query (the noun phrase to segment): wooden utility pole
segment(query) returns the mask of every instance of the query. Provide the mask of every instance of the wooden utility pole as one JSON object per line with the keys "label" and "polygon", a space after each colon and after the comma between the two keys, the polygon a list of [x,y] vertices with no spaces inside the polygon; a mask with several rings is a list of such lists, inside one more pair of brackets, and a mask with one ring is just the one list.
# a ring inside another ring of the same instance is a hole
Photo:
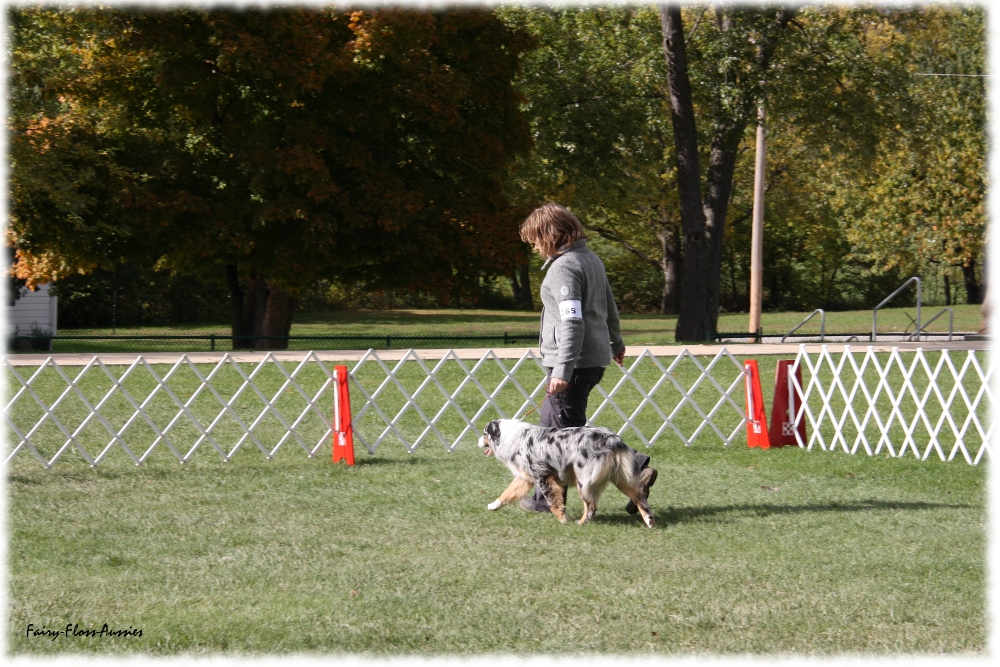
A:
{"label": "wooden utility pole", "polygon": [[758,109],[753,207],[752,213],[751,264],[750,276],[749,333],[756,333],[760,330],[762,299],[763,226],[764,196],[766,145],[765,110],[762,103]]}

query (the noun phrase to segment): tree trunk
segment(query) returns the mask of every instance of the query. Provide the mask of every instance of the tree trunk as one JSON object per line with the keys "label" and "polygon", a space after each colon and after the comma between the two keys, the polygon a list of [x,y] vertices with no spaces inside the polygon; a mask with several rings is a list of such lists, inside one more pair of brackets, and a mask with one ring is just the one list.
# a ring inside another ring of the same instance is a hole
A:
{"label": "tree trunk", "polygon": [[[763,92],[763,87],[756,91],[748,91],[736,110],[730,109],[719,99],[714,122],[704,198],[702,202],[697,138],[680,7],[676,5],[660,5],[659,11],[663,36],[663,47],[666,60],[675,146],[678,164],[678,185],[684,240],[679,314],[675,338],[679,341],[705,341],[715,332],[718,318],[722,244],[738,149],[748,122],[754,116]],[[771,22],[760,40],[756,64],[762,84],[778,41],[796,10],[778,7]],[[728,31],[732,23],[730,9],[719,12],[719,29]],[[728,80],[736,82],[738,63],[732,65]]]}
{"label": "tree trunk", "polygon": [[264,319],[268,300],[268,287],[263,277],[257,275],[256,270],[252,269],[250,278],[247,287],[247,300],[244,313],[244,330],[248,336],[255,337],[243,340],[241,349],[265,349],[260,347],[258,337],[262,335]]}
{"label": "tree trunk", "polygon": [[661,5],[659,11],[663,36],[663,47],[666,60],[674,141],[678,171],[677,179],[682,223],[684,266],[680,282],[679,314],[675,335],[677,341],[706,341],[712,332],[707,315],[707,287],[704,276],[708,268],[705,233],[705,213],[702,207],[697,135],[680,7],[676,5]]}
{"label": "tree trunk", "polygon": [[257,276],[256,271],[251,268],[251,275],[245,290],[241,284],[237,265],[229,265],[226,269],[227,288],[230,294],[232,349],[255,349],[254,342],[251,337],[260,335],[268,297],[268,291],[265,281]]}
{"label": "tree trunk", "polygon": [[527,310],[533,310],[533,301],[531,292],[529,271],[530,265],[526,262],[521,264],[511,273],[511,284],[514,299],[518,306]]}
{"label": "tree trunk", "polygon": [[659,264],[663,275],[663,288],[661,298],[661,313],[666,314],[676,313],[678,308],[678,280],[681,272],[679,247],[677,241],[678,230],[674,228],[666,228],[658,234],[661,244],[662,258]]}
{"label": "tree trunk", "polygon": [[[290,328],[296,304],[296,299],[286,292],[273,285],[269,286],[260,335],[266,337],[256,340],[255,350],[284,350],[288,348],[288,342],[287,337],[290,333]],[[271,336],[275,338],[265,338]]]}
{"label": "tree trunk", "polygon": [[247,349],[260,350],[287,349],[291,323],[296,305],[296,299],[276,286],[270,284],[252,268],[245,289],[240,280],[238,266],[231,265],[226,267],[226,279],[230,296],[231,316],[231,333],[233,337],[233,349]]}
{"label": "tree trunk", "polygon": [[519,268],[521,288],[522,288],[523,304],[527,310],[534,310],[533,299],[530,281],[530,265],[528,261],[524,261]]}
{"label": "tree trunk", "polygon": [[731,197],[738,150],[748,123],[743,121],[724,125],[717,125],[709,159],[704,206],[706,249],[705,273],[702,278],[706,285],[706,317],[710,333],[716,332],[719,312],[722,250],[726,218]]}
{"label": "tree trunk", "polygon": [[962,266],[963,274],[967,297],[967,303],[972,304],[982,304],[981,289],[975,275],[975,269],[976,261],[973,257],[965,261]]}
{"label": "tree trunk", "polygon": [[952,304],[951,292],[950,279],[946,272],[943,277],[946,306],[951,306]]}
{"label": "tree trunk", "polygon": [[246,349],[250,347],[248,341],[237,338],[251,335],[252,331],[246,328],[245,314],[244,310],[245,304],[245,294],[240,283],[237,265],[227,265],[226,270],[226,279],[230,298],[231,316],[231,334],[233,338],[232,349]]}

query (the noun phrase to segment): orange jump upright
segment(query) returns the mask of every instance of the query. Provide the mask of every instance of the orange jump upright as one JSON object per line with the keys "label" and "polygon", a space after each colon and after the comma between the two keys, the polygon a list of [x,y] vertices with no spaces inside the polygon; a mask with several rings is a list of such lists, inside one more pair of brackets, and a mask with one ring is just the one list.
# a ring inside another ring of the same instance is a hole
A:
{"label": "orange jump upright", "polygon": [[746,360],[744,364],[745,376],[747,427],[747,443],[749,448],[760,447],[767,450],[770,446],[767,428],[767,423],[757,362],[756,360]]}
{"label": "orange jump upright", "polygon": [[334,371],[335,386],[334,397],[334,422],[332,452],[332,460],[335,464],[342,459],[350,466],[355,464],[349,390],[349,377],[347,367],[343,365],[336,365]]}
{"label": "orange jump upright", "polygon": [[[798,381],[798,386],[790,385],[788,372],[795,360],[778,360],[775,391],[773,401],[769,434],[769,439],[771,446],[778,447],[789,445],[798,445],[799,441],[796,439],[795,414],[801,404],[802,398],[798,388],[802,386],[802,375],[801,368],[796,369],[795,375]],[[806,442],[806,427],[804,419],[797,428],[801,442]]]}

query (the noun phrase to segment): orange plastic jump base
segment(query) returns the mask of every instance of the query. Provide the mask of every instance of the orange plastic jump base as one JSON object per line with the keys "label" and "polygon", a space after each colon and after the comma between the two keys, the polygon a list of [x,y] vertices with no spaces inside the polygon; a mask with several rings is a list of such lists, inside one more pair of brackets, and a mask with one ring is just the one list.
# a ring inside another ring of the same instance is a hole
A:
{"label": "orange plastic jump base", "polygon": [[336,463],[343,459],[350,466],[355,464],[353,441],[353,435],[349,388],[348,382],[349,378],[347,367],[343,365],[336,365],[334,371],[335,388],[334,395],[334,421],[332,451],[332,462]]}
{"label": "orange plastic jump base", "polygon": [[[806,427],[804,421],[795,426],[795,415],[802,398],[796,386],[789,383],[789,370],[795,360],[779,360],[776,372],[776,382],[772,407],[770,428],[768,429],[757,362],[753,360],[744,361],[745,377],[747,426],[747,443],[749,448],[759,447],[764,449],[798,444],[800,439],[804,443],[806,436]],[[801,369],[795,369],[799,387],[802,383]],[[798,430],[799,439],[795,438]]]}

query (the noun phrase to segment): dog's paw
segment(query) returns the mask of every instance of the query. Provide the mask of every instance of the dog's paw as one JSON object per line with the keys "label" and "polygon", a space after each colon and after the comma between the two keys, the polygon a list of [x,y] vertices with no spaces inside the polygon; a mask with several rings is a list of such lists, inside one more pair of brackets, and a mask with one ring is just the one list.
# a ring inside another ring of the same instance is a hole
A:
{"label": "dog's paw", "polygon": [[499,509],[502,505],[501,501],[498,499],[488,505],[488,510],[493,511]]}
{"label": "dog's paw", "polygon": [[655,522],[653,517],[654,516],[650,515],[648,517],[644,519],[645,523],[646,523],[647,527],[652,528],[655,526]]}

